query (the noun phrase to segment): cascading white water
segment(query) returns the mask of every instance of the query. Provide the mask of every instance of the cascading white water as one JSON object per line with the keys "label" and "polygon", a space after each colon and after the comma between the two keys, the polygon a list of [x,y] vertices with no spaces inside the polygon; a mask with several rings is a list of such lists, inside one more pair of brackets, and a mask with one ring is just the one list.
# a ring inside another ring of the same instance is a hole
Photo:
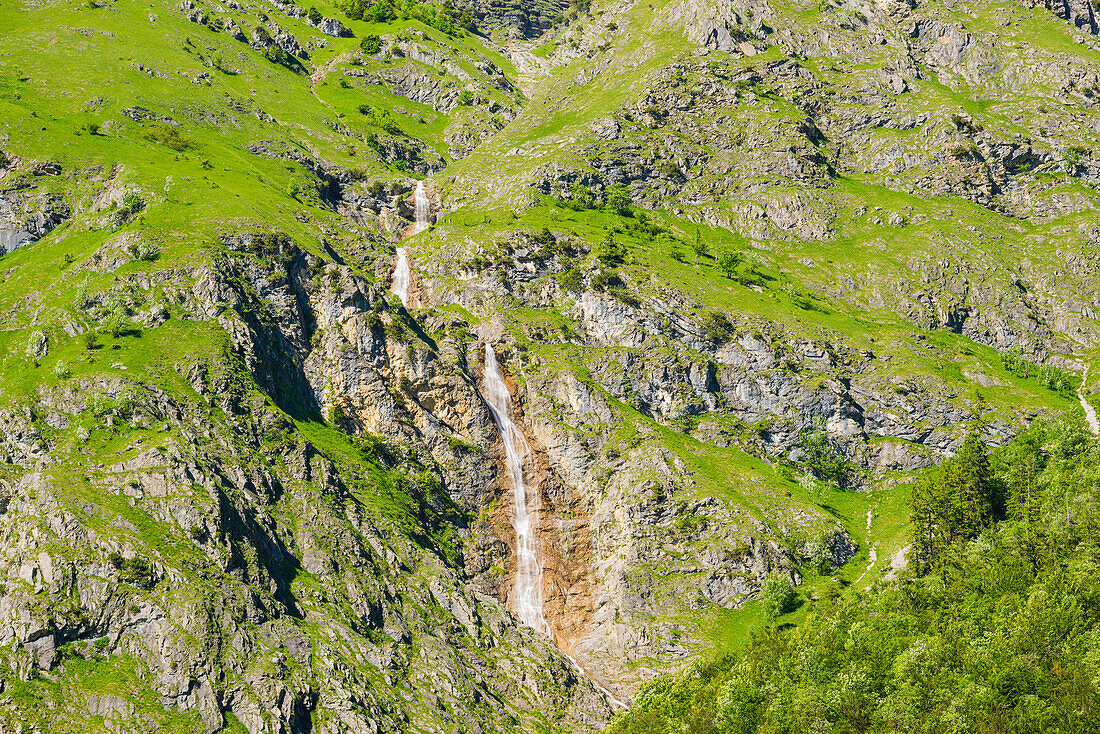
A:
{"label": "cascading white water", "polygon": [[430,226],[430,201],[426,192],[426,187],[423,181],[419,181],[415,189],[414,196],[414,202],[415,224],[412,234],[416,234],[425,230]]}
{"label": "cascading white water", "polygon": [[512,610],[520,620],[532,628],[548,636],[552,636],[543,611],[542,570],[536,533],[538,528],[538,494],[526,483],[525,474],[530,455],[530,448],[523,434],[511,419],[511,396],[503,380],[494,350],[490,344],[485,344],[485,377],[486,399],[503,441],[506,454],[506,468],[513,488],[514,528],[516,533],[517,561],[516,579],[511,601]]}
{"label": "cascading white water", "polygon": [[[539,508],[537,491],[527,485],[525,474],[530,455],[530,448],[523,434],[511,419],[511,396],[501,374],[499,364],[491,344],[485,343],[485,377],[486,399],[504,443],[506,455],[506,466],[513,489],[514,524],[517,540],[517,574],[511,602],[512,610],[522,622],[553,639],[553,635],[543,612],[542,571],[537,538]],[[626,710],[627,705],[618,699],[606,688],[591,678],[573,657],[563,650],[562,654],[614,705]]]}
{"label": "cascading white water", "polygon": [[[409,307],[409,292],[411,284],[411,268],[406,247],[397,247],[396,258],[391,286],[391,290],[401,301],[405,308]],[[417,234],[427,229],[430,225],[430,218],[431,206],[424,182],[419,181],[414,192],[414,202],[415,222],[408,236]]]}
{"label": "cascading white water", "polygon": [[406,248],[398,246],[397,251],[396,262],[391,285],[391,290],[401,301],[403,306],[409,307],[409,289],[411,278],[411,270],[407,254]]}

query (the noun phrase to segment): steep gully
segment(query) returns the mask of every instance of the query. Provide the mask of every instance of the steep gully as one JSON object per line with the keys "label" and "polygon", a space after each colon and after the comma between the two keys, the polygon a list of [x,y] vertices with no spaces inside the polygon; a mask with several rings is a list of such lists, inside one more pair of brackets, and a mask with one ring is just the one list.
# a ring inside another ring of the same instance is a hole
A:
{"label": "steep gully", "polygon": [[[539,555],[537,532],[539,525],[539,502],[537,489],[530,487],[525,478],[530,455],[530,448],[522,432],[511,418],[511,396],[503,377],[492,345],[487,342],[485,346],[485,397],[505,447],[507,472],[513,489],[513,524],[516,535],[517,572],[511,599],[511,608],[520,621],[553,639],[553,634],[543,612],[542,571],[542,560]],[[611,703],[624,709],[628,706],[591,677],[569,653],[559,649],[580,673],[590,680]]]}
{"label": "steep gully", "polygon": [[[513,495],[512,523],[516,536],[516,576],[509,604],[511,610],[521,622],[553,640],[554,636],[546,619],[543,606],[542,567],[537,535],[539,526],[539,500],[537,488],[531,487],[526,479],[531,450],[523,432],[512,419],[512,400],[493,347],[486,341],[484,372],[485,398],[505,448],[505,464]],[[405,307],[409,307],[412,267],[405,247],[397,247],[391,290]],[[407,238],[419,233],[430,227],[431,205],[425,185],[422,181],[417,184],[414,194],[415,223],[408,231]],[[627,705],[592,678],[570,654],[561,651],[581,674],[590,680],[611,703],[625,709]]]}

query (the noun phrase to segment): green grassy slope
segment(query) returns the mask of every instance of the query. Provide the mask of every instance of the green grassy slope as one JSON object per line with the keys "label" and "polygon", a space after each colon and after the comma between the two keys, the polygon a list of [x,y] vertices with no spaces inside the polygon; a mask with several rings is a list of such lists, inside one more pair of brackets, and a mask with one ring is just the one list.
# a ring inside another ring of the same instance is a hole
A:
{"label": "green grassy slope", "polygon": [[[275,389],[264,392],[231,351],[245,323],[273,324],[282,306],[259,298],[196,307],[195,288],[226,263],[279,261],[261,252],[234,255],[227,243],[246,233],[284,233],[310,262],[311,289],[340,265],[380,292],[414,179],[429,176],[441,221],[407,243],[431,293],[455,298],[416,312],[385,306],[385,323],[499,325],[539,387],[568,372],[613,407],[613,421],[596,426],[609,476],[664,451],[691,481],[666,498],[651,491],[639,500],[680,508],[714,497],[738,516],[726,534],[759,532],[783,542],[802,579],[800,606],[780,621],[793,624],[815,619],[839,586],[865,587],[886,573],[907,543],[907,470],[867,471],[858,492],[804,479],[809,467],[786,449],[768,452],[768,436],[810,433],[788,415],[745,422],[723,407],[664,415],[613,381],[631,359],[714,365],[720,350],[765,333],[784,359],[761,374],[824,390],[853,385],[869,397],[862,409],[890,411],[893,396],[948,406],[968,419],[953,425],[918,425],[957,438],[974,426],[1000,441],[1042,412],[1080,412],[1076,396],[1010,370],[1001,354],[1011,349],[1077,376],[1095,359],[1096,241],[1094,214],[1095,89],[1060,72],[1058,53],[1093,71],[1100,58],[1047,10],[997,2],[927,10],[984,38],[995,33],[1005,70],[1035,66],[1034,79],[1001,71],[972,80],[974,66],[909,62],[890,43],[872,47],[854,12],[834,4],[772,3],[771,34],[740,20],[754,54],[701,52],[690,21],[705,9],[677,2],[602,4],[544,38],[505,50],[478,34],[449,35],[411,18],[376,24],[349,20],[330,2],[315,5],[325,17],[340,19],[352,35],[334,38],[268,4],[205,5],[206,23],[193,22],[172,2],[0,2],[0,152],[0,191],[31,216],[63,201],[70,212],[46,237],[0,258],[0,406],[27,417],[51,454],[50,481],[67,489],[64,504],[99,532],[117,532],[80,508],[94,504],[133,527],[118,537],[202,586],[202,560],[181,524],[164,534],[157,513],[135,506],[113,466],[153,448],[205,444],[187,427],[141,408],[151,385],[228,435],[245,430],[233,410],[254,410],[278,426],[256,440],[216,448],[272,472],[290,472],[282,453],[307,444],[339,473],[350,495],[327,507],[334,516],[358,513],[449,567],[459,564],[458,517],[415,484],[426,464],[386,462]],[[576,304],[584,293],[643,318],[663,309],[701,334],[654,337],[639,349],[585,339]],[[764,621],[758,601],[737,610],[714,604],[661,612],[697,649],[740,650]],[[114,658],[108,671],[91,648],[71,651],[64,673],[87,691],[108,679],[128,686],[161,728],[185,731],[197,725],[192,713],[159,713],[138,660]],[[861,547],[842,568],[824,566],[800,549],[840,526]],[[529,278],[509,243],[546,230],[559,250]],[[277,26],[295,37],[309,59],[273,60],[253,31]],[[668,531],[676,553],[688,557],[715,541],[688,514]],[[354,628],[354,615],[327,607],[333,591],[302,570],[290,585],[297,594]],[[40,679],[20,683],[13,695],[23,709],[64,697],[64,685]],[[272,522],[301,532],[299,515],[321,491],[309,480],[296,500],[271,509]],[[669,566],[639,569],[665,591],[686,588],[700,579]],[[66,391],[82,392],[83,407],[62,424],[41,405]],[[655,478],[633,468],[619,475],[619,490],[633,501]],[[907,89],[887,95],[879,72],[888,66],[904,73]],[[635,203],[618,212],[603,203],[615,184],[624,185]],[[812,364],[798,354],[802,342],[828,346],[828,360]],[[1002,158],[994,150],[1017,138],[1033,157]],[[248,409],[216,395],[229,382],[253,401]],[[409,730],[454,725],[433,709]],[[398,695],[419,712],[432,708],[408,685]],[[368,33],[382,37],[382,52],[368,56],[359,45]],[[830,28],[835,44],[812,51],[818,27]],[[591,207],[570,200],[576,180],[594,197]],[[235,297],[262,287],[235,273]],[[557,713],[512,713],[545,727]],[[896,440],[927,459],[938,455],[920,442]],[[610,235],[622,257],[610,265],[602,244]],[[631,665],[660,671],[669,661],[645,658]],[[859,450],[895,440],[872,432]],[[247,38],[239,41],[223,29],[230,20]],[[16,484],[23,471],[9,466],[4,477]],[[882,119],[857,121],[870,108]],[[353,208],[351,193],[372,204]]]}
{"label": "green grassy slope", "polygon": [[[715,657],[681,678],[655,681],[638,694],[633,709],[612,723],[612,732],[744,732],[815,729],[837,731],[947,731],[953,729],[1004,731],[1090,731],[1096,727],[1095,637],[1094,548],[1092,537],[1097,442],[1079,425],[1067,422],[1036,426],[1019,441],[992,457],[996,479],[1011,501],[1008,517],[989,523],[979,534],[946,547],[923,575],[906,572],[898,582],[837,594],[793,627],[785,622],[763,631],[735,655]],[[1021,463],[1035,467],[1033,476],[1018,470]]]}

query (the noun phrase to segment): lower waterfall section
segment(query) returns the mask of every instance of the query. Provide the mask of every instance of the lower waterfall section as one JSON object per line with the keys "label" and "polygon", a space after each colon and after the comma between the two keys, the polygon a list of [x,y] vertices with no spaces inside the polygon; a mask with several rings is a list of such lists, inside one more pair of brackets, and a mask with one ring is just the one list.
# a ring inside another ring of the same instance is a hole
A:
{"label": "lower waterfall section", "polygon": [[485,343],[485,396],[505,447],[506,468],[513,491],[513,524],[516,534],[517,567],[515,584],[511,597],[511,609],[522,622],[548,636],[552,636],[543,611],[542,567],[537,538],[539,509],[537,492],[526,482],[526,468],[530,458],[530,448],[522,432],[511,419],[512,403],[510,393],[502,377],[492,345]]}
{"label": "lower waterfall section", "polygon": [[[512,402],[509,390],[503,379],[494,349],[486,342],[485,349],[485,397],[505,447],[506,467],[513,490],[513,523],[516,535],[517,572],[510,605],[513,612],[523,623],[553,639],[553,634],[545,617],[543,606],[542,577],[542,561],[538,547],[539,508],[537,491],[526,482],[526,468],[530,460],[530,448],[523,433],[511,418]],[[573,656],[562,650],[563,654],[583,676],[592,682],[611,704],[626,710],[627,705],[589,675]]]}

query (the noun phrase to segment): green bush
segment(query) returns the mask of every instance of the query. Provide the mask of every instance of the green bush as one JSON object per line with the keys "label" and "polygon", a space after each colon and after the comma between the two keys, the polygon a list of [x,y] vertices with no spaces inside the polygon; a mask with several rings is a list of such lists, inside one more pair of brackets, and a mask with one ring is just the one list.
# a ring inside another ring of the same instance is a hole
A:
{"label": "green bush", "polygon": [[594,207],[595,203],[590,190],[582,183],[578,180],[573,183],[570,190],[569,205],[572,208],[578,210],[590,209]]}
{"label": "green bush", "polygon": [[143,558],[136,556],[132,558],[124,558],[116,552],[109,555],[109,561],[119,572],[118,576],[120,581],[145,589],[151,589],[156,583],[156,575],[153,566]]}
{"label": "green bush", "polygon": [[413,0],[381,0],[371,3],[366,0],[343,0],[337,5],[349,19],[377,23],[387,23],[398,19],[415,20],[451,36],[462,35],[465,30],[471,30],[475,27],[472,14],[466,9],[457,11],[449,1],[441,6],[430,3],[423,3]]}
{"label": "green bush", "polygon": [[90,293],[90,288],[87,275],[84,280],[78,287],[74,296],[73,305],[78,309],[83,310],[89,307],[93,300]]}
{"label": "green bush", "polygon": [[467,266],[476,272],[481,273],[490,268],[493,263],[487,255],[479,254],[473,257],[467,262]]}
{"label": "green bush", "polygon": [[716,311],[711,311],[704,316],[701,323],[704,336],[710,341],[721,344],[729,340],[735,330],[735,326],[724,313]]}
{"label": "green bush", "polygon": [[802,310],[822,312],[827,312],[817,301],[815,294],[800,290],[794,283],[786,283],[782,289],[787,295],[790,300],[791,304]]}
{"label": "green bush", "polygon": [[369,460],[388,464],[395,462],[396,452],[381,435],[365,432],[354,438],[354,442],[364,456]]}
{"label": "green bush", "polygon": [[770,621],[792,610],[796,599],[796,592],[788,576],[781,571],[775,570],[765,580],[760,596],[765,618]]}
{"label": "green bush", "polygon": [[127,252],[135,259],[150,262],[156,260],[160,254],[159,247],[155,244],[143,240],[131,243],[127,248]]}
{"label": "green bush", "polygon": [[456,435],[448,437],[448,444],[452,451],[456,453],[477,454],[481,454],[481,449],[477,445],[467,441]]}
{"label": "green bush", "polygon": [[118,338],[124,334],[128,328],[130,321],[127,311],[124,307],[118,306],[109,311],[104,320],[104,326],[113,338]]}
{"label": "green bush", "polygon": [[471,33],[476,31],[476,23],[473,15],[469,8],[462,8],[455,19],[458,26]]}
{"label": "green bush", "polygon": [[605,203],[607,207],[621,215],[626,215],[630,214],[632,201],[628,189],[623,185],[613,185],[607,189],[605,196]]}
{"label": "green bush", "polygon": [[1038,379],[1041,385],[1068,398],[1072,398],[1075,394],[1080,385],[1081,379],[1075,375],[1068,373],[1053,365],[1042,365],[1039,369]]}
{"label": "green bush", "polygon": [[625,247],[617,241],[611,231],[607,231],[605,236],[597,246],[596,251],[596,257],[600,264],[609,267],[614,267],[620,265],[624,262],[626,254]]}
{"label": "green bush", "polygon": [[360,42],[360,48],[362,52],[368,55],[374,55],[380,52],[382,47],[382,40],[380,36],[373,34],[365,34]]}
{"label": "green bush", "polygon": [[1003,367],[1010,373],[1024,380],[1035,376],[1041,385],[1068,398],[1073,398],[1080,385],[1080,378],[1075,375],[1068,373],[1053,365],[1040,365],[1023,357],[1019,350],[1014,349],[1000,354],[1000,359]]}
{"label": "green bush", "polygon": [[295,64],[295,59],[280,46],[276,44],[272,44],[265,48],[263,54],[265,58],[269,61],[289,68]]}
{"label": "green bush", "polygon": [[1007,371],[1021,378],[1025,379],[1030,377],[1033,370],[1037,365],[1030,361],[1023,358],[1018,350],[1010,350],[1001,354],[1000,358],[1002,365]]}
{"label": "green bush", "polygon": [[374,3],[370,3],[365,0],[345,0],[337,5],[345,15],[353,20],[362,20],[368,22],[385,23],[397,19],[397,13],[392,0],[380,0]]}
{"label": "green bush", "polygon": [[700,257],[707,255],[707,246],[701,237],[701,233],[698,227],[695,228],[695,237],[692,244],[692,248],[695,260],[696,267],[698,267]]}
{"label": "green bush", "polygon": [[395,341],[403,343],[407,342],[409,338],[409,331],[401,318],[394,316],[386,326],[385,331],[387,336]]}
{"label": "green bush", "polygon": [[583,286],[583,277],[581,272],[576,268],[571,268],[563,272],[558,277],[559,283],[566,292],[576,292],[582,290]]}
{"label": "green bush", "polygon": [[342,402],[336,402],[329,408],[328,415],[328,422],[338,428],[343,427],[350,417]]}
{"label": "green bush", "polygon": [[30,334],[26,350],[27,355],[33,359],[36,363],[49,352],[49,342],[46,333],[40,329],[36,329]]}
{"label": "green bush", "polygon": [[594,289],[601,292],[609,289],[617,285],[621,286],[622,282],[615,270],[610,270],[599,268],[591,277],[591,284]]}
{"label": "green bush", "polygon": [[384,149],[377,135],[373,132],[368,132],[364,139],[365,144],[381,158],[384,156]]}
{"label": "green bush", "polygon": [[832,443],[825,431],[803,432],[795,444],[801,452],[800,461],[819,479],[829,481],[841,488],[846,487],[856,474],[856,466],[846,459]]}
{"label": "green bush", "polygon": [[719,255],[718,262],[718,266],[725,276],[731,279],[735,278],[739,267],[743,261],[743,255],[739,252],[726,250]]}
{"label": "green bush", "polygon": [[181,134],[175,126],[167,125],[158,125],[142,133],[142,137],[153,142],[163,145],[177,152],[182,152],[194,148],[195,144],[191,139]]}
{"label": "green bush", "polygon": [[358,106],[358,111],[367,118],[368,123],[378,127],[389,134],[398,135],[403,132],[389,110],[376,108],[364,104]]}
{"label": "green bush", "polygon": [[151,262],[159,258],[160,254],[160,249],[156,244],[144,241],[138,244],[137,258],[141,260]]}
{"label": "green bush", "polygon": [[139,212],[145,208],[145,199],[136,191],[130,190],[123,195],[114,214],[115,225],[121,225],[129,221]]}

